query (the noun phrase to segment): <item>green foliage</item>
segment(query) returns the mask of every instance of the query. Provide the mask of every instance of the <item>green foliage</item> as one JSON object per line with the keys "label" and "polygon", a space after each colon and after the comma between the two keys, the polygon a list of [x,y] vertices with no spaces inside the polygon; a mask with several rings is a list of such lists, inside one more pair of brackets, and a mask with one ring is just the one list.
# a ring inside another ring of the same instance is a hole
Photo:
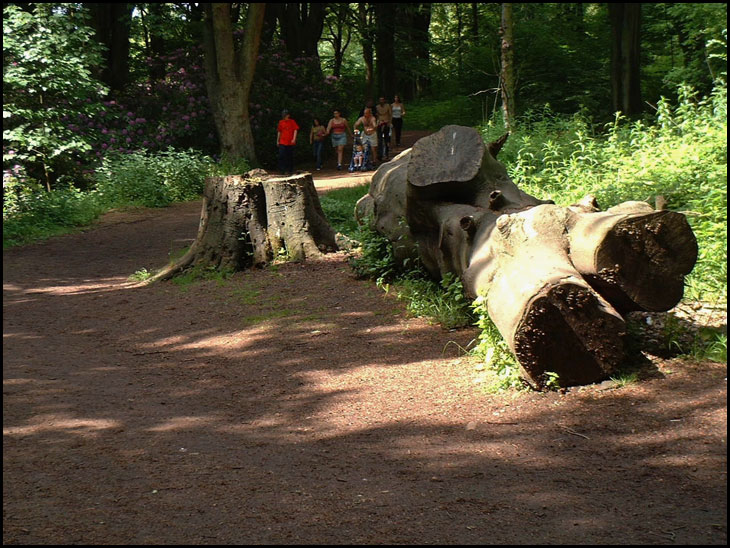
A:
{"label": "green foliage", "polygon": [[404,127],[410,130],[430,130],[452,124],[471,126],[475,126],[483,120],[482,105],[479,99],[461,96],[455,96],[448,99],[440,100],[424,100],[406,106],[406,115],[404,119]]}
{"label": "green foliage", "polygon": [[154,273],[145,268],[136,271],[128,277],[128,281],[137,282],[141,282],[146,280],[150,278]]}
{"label": "green foliage", "polygon": [[390,283],[404,270],[404,266],[396,260],[391,243],[387,238],[376,231],[367,223],[357,235],[357,239],[361,244],[361,251],[358,256],[351,259],[350,264],[358,277],[376,280],[379,285]]}
{"label": "green foliage", "polygon": [[50,192],[36,185],[20,184],[8,178],[4,178],[3,247],[18,245],[66,232],[75,227],[88,225],[105,210],[96,192],[84,192],[70,185],[65,188],[58,188]]}
{"label": "green foliage", "polygon": [[101,109],[101,98],[106,91],[103,85],[92,76],[92,68],[101,62],[101,46],[93,40],[93,32],[87,24],[83,11],[75,11],[73,17],[64,12],[61,4],[32,3],[28,5],[30,12],[14,4],[5,4],[3,9],[3,161],[5,174],[14,165],[21,166],[25,177],[33,181],[42,181],[49,189],[58,179],[58,172],[66,171],[91,149],[91,142],[88,136],[79,136],[67,127],[70,117],[94,117]]}
{"label": "green foliage", "polygon": [[138,153],[108,155],[95,175],[96,188],[89,191],[83,191],[72,185],[47,191],[37,184],[22,181],[17,177],[4,174],[3,215],[3,247],[21,244],[65,232],[74,227],[87,225],[110,208],[128,206],[162,207],[178,201],[186,201],[198,198],[202,191],[206,174],[223,169],[213,164],[209,158],[193,151],[181,152],[170,150],[157,153]]}
{"label": "green foliage", "polygon": [[202,265],[198,264],[185,270],[180,274],[172,278],[173,283],[180,286],[187,286],[194,283],[202,281],[214,281],[219,284],[223,284],[227,280],[235,273],[231,270],[218,268],[214,265]]}
{"label": "green foliage", "polygon": [[487,302],[484,296],[478,296],[472,304],[473,311],[477,318],[476,324],[480,331],[476,346],[473,350],[473,354],[481,359],[480,370],[484,369],[488,374],[487,390],[494,391],[522,388],[525,386],[520,376],[520,367],[506,342],[490,318],[487,309]]}
{"label": "green foliage", "polygon": [[124,155],[120,154],[107,156],[96,173],[97,190],[104,201],[112,206],[135,205],[150,207],[161,207],[177,201],[185,201],[195,199],[202,193],[205,178],[212,166],[212,160],[193,151],[179,152],[171,149],[165,152],[153,153],[135,152]]}
{"label": "green foliage", "polygon": [[333,190],[320,197],[320,202],[324,213],[330,224],[335,231],[353,237],[358,232],[359,228],[354,216],[354,212],[357,201],[365,195],[369,189],[369,183],[352,187]]}
{"label": "green foliage", "polygon": [[463,327],[474,324],[475,319],[471,311],[470,303],[465,299],[462,283],[455,275],[448,273],[439,283],[424,276],[423,272],[416,270],[408,273],[393,282],[393,287],[397,294],[398,298],[406,302],[408,311],[414,316],[431,318],[445,328],[450,329]]}

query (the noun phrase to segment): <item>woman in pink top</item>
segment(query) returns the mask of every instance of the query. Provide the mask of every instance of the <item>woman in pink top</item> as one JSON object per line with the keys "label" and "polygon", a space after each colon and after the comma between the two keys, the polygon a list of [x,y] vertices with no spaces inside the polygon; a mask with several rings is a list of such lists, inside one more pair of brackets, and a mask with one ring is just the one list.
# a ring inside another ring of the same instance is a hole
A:
{"label": "woman in pink top", "polygon": [[332,135],[332,144],[337,150],[337,169],[341,170],[344,151],[344,148],[347,143],[347,136],[350,132],[349,124],[345,118],[341,117],[341,113],[338,109],[334,111],[334,116],[328,123],[326,130],[327,135]]}

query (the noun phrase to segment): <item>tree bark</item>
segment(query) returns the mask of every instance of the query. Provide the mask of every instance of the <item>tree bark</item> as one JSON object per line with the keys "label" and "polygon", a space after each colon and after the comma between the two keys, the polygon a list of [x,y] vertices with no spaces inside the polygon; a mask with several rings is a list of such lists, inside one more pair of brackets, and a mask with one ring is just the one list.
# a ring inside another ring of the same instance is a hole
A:
{"label": "tree bark", "polygon": [[303,174],[285,178],[271,178],[264,180],[268,219],[267,228],[270,242],[275,255],[284,250],[289,259],[298,261],[336,250],[335,234],[327,221],[322,209],[311,174]]}
{"label": "tree bark", "polygon": [[235,47],[233,35],[233,24],[231,4],[227,3],[204,4],[206,15],[204,30],[204,39],[206,82],[215,122],[221,145],[222,157],[234,163],[243,158],[252,164],[256,164],[253,133],[251,129],[249,113],[249,97],[254,74],[263,23],[265,4],[253,3],[249,5],[243,42],[239,50]]}
{"label": "tree bark", "polygon": [[396,75],[395,37],[396,7],[395,3],[375,3],[376,37],[375,41],[377,65],[377,82],[378,96],[385,96],[391,101],[395,93]]}
{"label": "tree bark", "polygon": [[611,65],[612,103],[614,112],[620,111],[627,116],[633,117],[639,115],[642,110],[642,105],[640,81],[640,44],[641,4],[635,3],[609,3],[608,8],[612,39]]}
{"label": "tree bark", "polygon": [[190,268],[235,271],[264,265],[282,254],[290,260],[303,261],[337,249],[334,232],[325,218],[310,173],[286,178],[272,178],[264,170],[254,170],[242,176],[210,177],[206,179],[199,229],[195,242],[182,258],[158,272],[147,283],[169,279]]}
{"label": "tree bark", "polygon": [[109,86],[110,91],[118,91],[124,89],[129,79],[129,43],[132,9],[133,4],[123,3],[87,3],[91,16],[91,21],[96,33],[97,39],[106,47],[105,58],[105,64],[100,73],[100,80]]}
{"label": "tree bark", "polygon": [[374,33],[375,35],[372,11],[366,3],[359,3],[357,12],[359,29],[361,34],[361,44],[365,68],[366,88],[368,98],[373,98],[375,94],[374,52]]}
{"label": "tree bark", "polygon": [[326,23],[329,33],[327,40],[331,45],[333,49],[333,59],[332,74],[337,77],[340,77],[345,53],[350,43],[352,35],[350,28],[350,22],[353,16],[350,5],[345,3],[339,3],[330,8],[330,17],[326,19]]}
{"label": "tree bark", "polygon": [[293,57],[314,57],[319,58],[318,49],[318,43],[322,35],[326,13],[327,3],[279,3],[272,5],[277,12],[282,39],[289,54]]}
{"label": "tree bark", "polygon": [[508,132],[512,132],[515,115],[515,88],[514,61],[513,18],[512,3],[504,3],[502,6],[502,14],[500,31],[501,39],[501,75],[500,73],[503,115],[505,127]]}

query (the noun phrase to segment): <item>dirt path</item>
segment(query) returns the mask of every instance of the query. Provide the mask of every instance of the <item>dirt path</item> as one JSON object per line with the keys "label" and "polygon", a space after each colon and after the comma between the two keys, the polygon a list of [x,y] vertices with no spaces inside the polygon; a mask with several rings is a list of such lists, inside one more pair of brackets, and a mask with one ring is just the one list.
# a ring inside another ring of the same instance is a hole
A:
{"label": "dirt path", "polygon": [[[345,166],[342,170],[336,170],[336,157],[334,151],[330,150],[327,158],[323,163],[323,169],[318,171],[314,169],[314,162],[305,156],[299,164],[298,168],[312,172],[316,188],[322,192],[344,187],[353,186],[370,182],[373,172],[357,172],[349,173]],[[404,150],[413,146],[416,141],[431,132],[425,131],[404,131],[400,147],[392,146],[389,155],[391,159]],[[345,165],[349,165],[352,152],[350,145],[345,150],[344,159]]]}
{"label": "dirt path", "polygon": [[3,253],[3,428],[3,543],[18,544],[726,544],[726,367],[717,364],[658,360],[656,377],[620,388],[591,387],[562,394],[488,395],[479,383],[474,360],[458,352],[476,334],[471,330],[450,332],[405,315],[400,304],[367,282],[354,279],[342,254],[302,265],[292,264],[239,273],[227,281],[133,287],[126,279],[135,270],[160,268],[169,254],[189,244],[195,236],[201,204],[192,202],[165,209],[110,213],[90,230]]}

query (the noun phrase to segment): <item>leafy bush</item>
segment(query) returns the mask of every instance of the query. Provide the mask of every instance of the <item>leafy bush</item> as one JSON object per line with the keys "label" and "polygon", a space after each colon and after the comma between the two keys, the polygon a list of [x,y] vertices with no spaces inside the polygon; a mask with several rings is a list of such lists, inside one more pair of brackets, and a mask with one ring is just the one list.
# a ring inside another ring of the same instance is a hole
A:
{"label": "leafy bush", "polygon": [[119,154],[107,156],[96,173],[97,189],[102,199],[111,206],[130,205],[137,205],[149,207],[161,207],[177,201],[185,201],[195,199],[202,193],[205,178],[212,166],[212,160],[194,151],[180,152],[170,149],[163,152],[154,153],[134,152],[125,155]]}
{"label": "leafy bush", "polygon": [[5,200],[3,219],[3,247],[19,245],[60,233],[66,232],[72,227],[87,225],[102,213],[105,209],[95,192],[84,192],[72,186],[54,190],[49,192],[38,186],[19,185],[14,186],[12,181],[4,181],[4,199],[12,194],[13,200]]}
{"label": "leafy bush", "polygon": [[101,63],[101,46],[93,40],[93,32],[82,9],[73,19],[65,15],[57,4],[31,3],[32,13],[16,5],[8,4],[3,7],[3,153],[4,173],[13,176],[11,165],[20,165],[28,180],[42,182],[49,191],[63,173],[79,174],[81,162],[92,148],[93,139],[88,135],[80,135],[69,129],[67,121],[74,116],[80,119],[93,119],[100,110],[104,87],[92,74],[92,69]]}
{"label": "leafy bush", "polygon": [[22,171],[14,175],[4,174],[3,215],[3,247],[21,244],[67,231],[71,228],[88,224],[109,208],[132,205],[151,207],[165,206],[177,201],[185,201],[198,198],[202,192],[206,175],[223,169],[207,157],[193,151],[182,152],[169,150],[156,153],[135,152],[128,154],[114,154],[105,158],[101,167],[95,174],[96,188],[89,191],[83,191],[72,185],[65,188],[57,188],[49,192],[39,185],[20,180]]}
{"label": "leafy bush", "polygon": [[476,318],[472,313],[470,304],[465,297],[462,283],[455,275],[448,273],[439,283],[425,276],[422,271],[414,270],[395,280],[393,286],[399,298],[407,303],[407,310],[415,316],[431,318],[447,329],[459,328],[474,324]]}
{"label": "leafy bush", "polygon": [[470,126],[474,126],[482,122],[482,102],[478,99],[462,96],[456,96],[445,100],[420,101],[406,106],[406,115],[404,119],[404,129],[413,130],[430,130],[452,124]]}
{"label": "leafy bush", "polygon": [[373,279],[380,285],[388,283],[404,272],[404,266],[397,261],[393,252],[393,248],[389,240],[366,224],[357,235],[357,239],[361,244],[361,253],[350,261],[352,267],[357,275],[362,278]]}

